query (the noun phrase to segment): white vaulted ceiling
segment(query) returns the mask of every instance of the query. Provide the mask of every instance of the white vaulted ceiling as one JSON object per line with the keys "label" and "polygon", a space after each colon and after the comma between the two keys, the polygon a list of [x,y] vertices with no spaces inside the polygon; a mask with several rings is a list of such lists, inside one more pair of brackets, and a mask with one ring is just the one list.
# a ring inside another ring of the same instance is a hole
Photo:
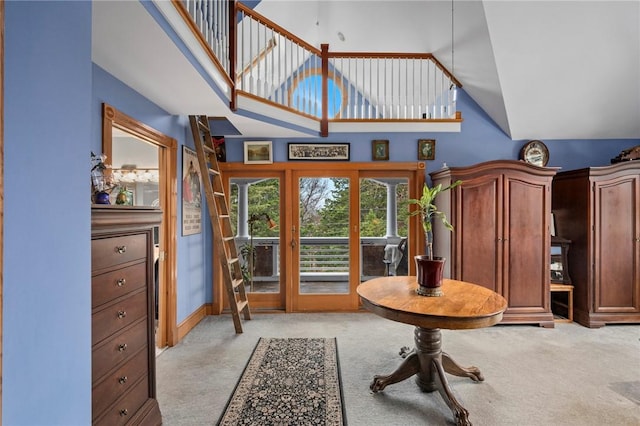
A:
{"label": "white vaulted ceiling", "polygon": [[[640,0],[614,1],[519,1],[475,0],[471,1],[307,0],[262,0],[255,10],[314,46],[328,42],[331,51],[398,52],[432,52],[461,82],[466,92],[511,139],[640,139]],[[298,135],[295,131],[232,114],[142,7],[138,2],[99,1],[93,3],[93,58],[94,62],[172,114],[204,114],[225,116],[246,136],[276,137]]]}

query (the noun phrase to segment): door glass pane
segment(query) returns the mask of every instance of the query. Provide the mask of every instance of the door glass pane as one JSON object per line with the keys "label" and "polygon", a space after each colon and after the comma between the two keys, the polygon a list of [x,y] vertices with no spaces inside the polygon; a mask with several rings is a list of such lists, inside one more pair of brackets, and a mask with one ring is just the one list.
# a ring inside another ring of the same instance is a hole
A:
{"label": "door glass pane", "polygon": [[381,276],[396,275],[407,275],[409,254],[407,248],[408,222],[408,178],[391,178],[364,178],[360,180],[360,211],[361,281]]}
{"label": "door glass pane", "polygon": [[230,180],[230,213],[231,223],[236,235],[236,244],[241,260],[241,266],[247,290],[256,293],[280,293],[279,253],[280,247],[279,235],[280,180],[276,178],[248,178],[244,179],[234,178]]}
{"label": "door glass pane", "polygon": [[300,196],[299,215],[300,238],[299,251],[299,294],[349,294],[349,209],[350,183],[348,178],[316,178],[306,177],[299,179],[299,192]]}

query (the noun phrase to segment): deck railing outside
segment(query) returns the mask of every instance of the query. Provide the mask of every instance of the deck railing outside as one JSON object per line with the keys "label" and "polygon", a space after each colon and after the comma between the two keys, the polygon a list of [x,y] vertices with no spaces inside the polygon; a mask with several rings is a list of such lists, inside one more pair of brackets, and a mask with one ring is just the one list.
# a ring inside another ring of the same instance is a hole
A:
{"label": "deck railing outside", "polygon": [[[344,280],[349,274],[350,268],[348,238],[324,237],[303,237],[300,241],[300,268],[301,280]],[[383,262],[385,245],[389,242],[386,238],[361,238],[360,243],[360,263],[362,267],[361,276],[368,277],[383,275],[386,267]],[[254,237],[253,243],[256,248],[256,253],[261,256],[270,256],[269,265],[263,272],[257,265],[254,277],[254,281],[271,281],[278,280],[280,275],[279,268],[280,259],[279,254],[279,238]],[[236,243],[240,246],[248,242],[238,239]],[[268,250],[261,250],[261,248],[268,248]],[[259,261],[256,265],[264,263]]]}

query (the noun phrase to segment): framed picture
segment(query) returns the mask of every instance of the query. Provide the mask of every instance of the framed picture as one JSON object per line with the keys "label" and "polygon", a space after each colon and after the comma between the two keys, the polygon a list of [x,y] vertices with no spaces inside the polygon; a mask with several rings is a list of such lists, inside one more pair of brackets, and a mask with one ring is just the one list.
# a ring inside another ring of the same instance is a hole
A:
{"label": "framed picture", "polygon": [[182,236],[197,234],[201,233],[202,215],[202,186],[198,163],[197,152],[183,145],[182,187]]}
{"label": "framed picture", "polygon": [[320,144],[314,143],[288,143],[288,160],[319,160],[342,161],[348,161],[350,158],[350,143],[324,143]]}
{"label": "framed picture", "polygon": [[433,139],[419,139],[418,142],[418,160],[435,160],[435,145],[436,141]]}
{"label": "framed picture", "polygon": [[273,160],[272,141],[244,141],[244,164],[272,164]]}
{"label": "framed picture", "polygon": [[389,140],[372,140],[372,160],[377,161],[389,160]]}

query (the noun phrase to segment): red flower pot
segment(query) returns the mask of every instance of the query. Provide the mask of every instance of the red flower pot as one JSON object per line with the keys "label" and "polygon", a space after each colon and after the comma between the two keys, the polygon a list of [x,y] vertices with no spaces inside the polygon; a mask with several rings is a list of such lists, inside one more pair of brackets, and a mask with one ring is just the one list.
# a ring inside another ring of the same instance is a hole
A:
{"label": "red flower pot", "polygon": [[446,259],[437,257],[432,260],[431,261],[427,255],[416,255],[415,259],[417,271],[417,280],[418,284],[417,293],[424,296],[442,296],[443,294],[441,287],[443,279],[443,270]]}

